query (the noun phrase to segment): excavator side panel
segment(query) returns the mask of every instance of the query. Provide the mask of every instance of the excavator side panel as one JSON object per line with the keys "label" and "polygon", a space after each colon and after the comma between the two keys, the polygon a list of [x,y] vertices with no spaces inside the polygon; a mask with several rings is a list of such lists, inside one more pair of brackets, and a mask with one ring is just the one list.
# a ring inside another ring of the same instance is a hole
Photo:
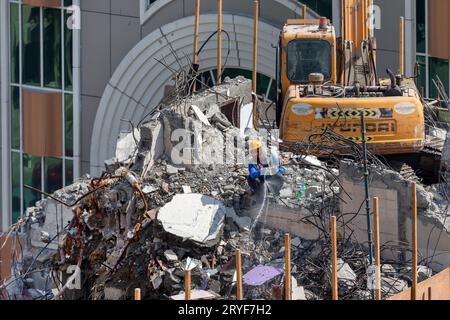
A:
{"label": "excavator side panel", "polygon": [[327,128],[355,142],[362,142],[360,113],[364,111],[368,146],[371,151],[377,154],[396,154],[417,152],[423,149],[425,139],[423,106],[417,97],[391,97],[369,98],[297,98],[293,97],[287,99],[282,117],[281,130],[281,139],[286,143],[312,142],[320,144],[320,140],[313,140]]}

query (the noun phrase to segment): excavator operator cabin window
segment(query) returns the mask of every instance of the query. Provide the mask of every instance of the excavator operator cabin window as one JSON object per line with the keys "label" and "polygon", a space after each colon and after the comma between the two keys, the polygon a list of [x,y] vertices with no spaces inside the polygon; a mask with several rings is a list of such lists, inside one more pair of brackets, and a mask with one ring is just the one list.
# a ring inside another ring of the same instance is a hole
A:
{"label": "excavator operator cabin window", "polygon": [[308,78],[311,73],[323,73],[325,81],[331,80],[332,61],[331,52],[331,46],[329,42],[323,40],[313,39],[298,39],[290,42],[287,46],[287,71],[288,79],[297,83],[308,83]]}

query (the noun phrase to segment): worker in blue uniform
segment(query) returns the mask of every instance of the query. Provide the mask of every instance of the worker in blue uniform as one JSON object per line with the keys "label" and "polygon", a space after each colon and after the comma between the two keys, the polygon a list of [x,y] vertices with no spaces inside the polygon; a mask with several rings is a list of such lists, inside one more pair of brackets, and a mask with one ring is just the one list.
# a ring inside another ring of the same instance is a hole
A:
{"label": "worker in blue uniform", "polygon": [[275,147],[265,148],[263,147],[263,143],[259,140],[251,140],[249,143],[249,150],[252,157],[252,160],[249,166],[249,174],[248,181],[250,186],[256,194],[260,195],[265,191],[264,188],[267,187],[269,192],[276,196],[278,196],[284,184],[284,175],[286,170],[284,166],[281,165],[278,151]]}

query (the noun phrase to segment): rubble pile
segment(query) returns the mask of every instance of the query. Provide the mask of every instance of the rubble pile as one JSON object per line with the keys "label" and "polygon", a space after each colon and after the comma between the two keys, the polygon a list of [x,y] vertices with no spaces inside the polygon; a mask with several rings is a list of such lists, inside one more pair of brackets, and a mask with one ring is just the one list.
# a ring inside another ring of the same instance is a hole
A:
{"label": "rubble pile", "polygon": [[[245,297],[249,299],[283,299],[284,267],[284,235],[287,229],[270,226],[267,222],[271,213],[280,209],[290,210],[293,224],[303,223],[318,234],[312,238],[305,234],[292,239],[292,277],[293,299],[302,300],[330,299],[330,245],[329,220],[331,215],[336,215],[345,231],[339,238],[339,274],[340,296],[344,299],[370,299],[368,280],[369,267],[367,243],[359,242],[348,227],[348,215],[339,211],[342,190],[339,163],[331,165],[310,156],[301,156],[286,152],[281,154],[282,163],[286,167],[285,184],[279,195],[267,194],[262,198],[252,193],[247,181],[248,170],[229,149],[227,143],[235,147],[258,133],[251,129],[244,134],[230,123],[217,105],[223,94],[230,96],[233,89],[249,101],[251,95],[242,93],[239,86],[249,87],[249,81],[238,80],[227,80],[221,94],[214,92],[191,98],[180,111],[180,105],[162,110],[135,130],[120,138],[115,158],[105,161],[105,172],[98,178],[86,177],[27,210],[24,222],[26,241],[24,260],[16,263],[15,268],[22,271],[7,284],[8,296],[35,299],[131,299],[135,288],[141,288],[143,299],[183,299],[185,270],[191,270],[194,297],[205,299],[234,299],[236,283],[235,256],[236,248],[242,251]],[[175,164],[171,161],[176,144],[169,138],[176,129],[187,128],[192,132],[201,127],[197,147],[190,151],[194,158],[217,157],[201,164]],[[382,270],[382,292],[384,299],[406,289],[411,282],[403,265],[385,261]],[[231,163],[217,161],[222,148]],[[421,265],[421,277],[432,276],[432,271]],[[438,196],[422,189],[420,195],[428,199]],[[361,169],[360,165],[348,160],[345,165]],[[79,274],[82,279],[78,287],[72,283]],[[231,133],[237,138],[230,140],[223,138]],[[400,184],[404,182],[400,176],[396,176]]]}

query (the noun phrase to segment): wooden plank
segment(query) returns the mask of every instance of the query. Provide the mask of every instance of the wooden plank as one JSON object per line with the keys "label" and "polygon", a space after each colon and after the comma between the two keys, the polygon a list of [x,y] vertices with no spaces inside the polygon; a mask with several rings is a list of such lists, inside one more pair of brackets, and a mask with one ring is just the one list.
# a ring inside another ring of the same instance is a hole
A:
{"label": "wooden plank", "polygon": [[222,0],[218,0],[218,21],[217,50],[217,76],[216,85],[220,85],[222,81],[222,33],[223,27],[222,4]]}
{"label": "wooden plank", "polygon": [[141,290],[140,288],[136,288],[134,292],[134,299],[135,301],[139,301],[142,300],[141,297]]}
{"label": "wooden plank", "polygon": [[292,300],[292,296],[291,277],[291,239],[290,234],[286,234],[284,244],[285,242],[285,300]]}
{"label": "wooden plank", "polygon": [[237,289],[236,296],[237,300],[239,301],[243,300],[243,290],[242,273],[242,269],[241,252],[238,248],[236,251],[236,266],[237,282],[236,291]]}
{"label": "wooden plank", "polygon": [[[450,267],[436,275],[431,278],[426,280],[419,283],[417,287],[417,296],[422,300],[450,300]],[[388,300],[411,300],[411,288],[394,296]]]}
{"label": "wooden plank", "polygon": [[187,301],[191,300],[191,271],[187,270],[186,272],[185,270],[185,300]]}
{"label": "wooden plank", "polygon": [[411,239],[412,251],[412,281],[411,296],[411,300],[417,300],[417,289],[418,269],[417,271],[418,265],[418,254],[417,231],[417,186],[415,182],[412,185],[412,231]]}
{"label": "wooden plank", "polygon": [[373,199],[373,215],[374,237],[374,247],[375,269],[375,296],[376,300],[382,300],[381,287],[381,273],[380,266],[381,268],[380,261],[380,232],[379,209],[379,200],[376,196]]}

